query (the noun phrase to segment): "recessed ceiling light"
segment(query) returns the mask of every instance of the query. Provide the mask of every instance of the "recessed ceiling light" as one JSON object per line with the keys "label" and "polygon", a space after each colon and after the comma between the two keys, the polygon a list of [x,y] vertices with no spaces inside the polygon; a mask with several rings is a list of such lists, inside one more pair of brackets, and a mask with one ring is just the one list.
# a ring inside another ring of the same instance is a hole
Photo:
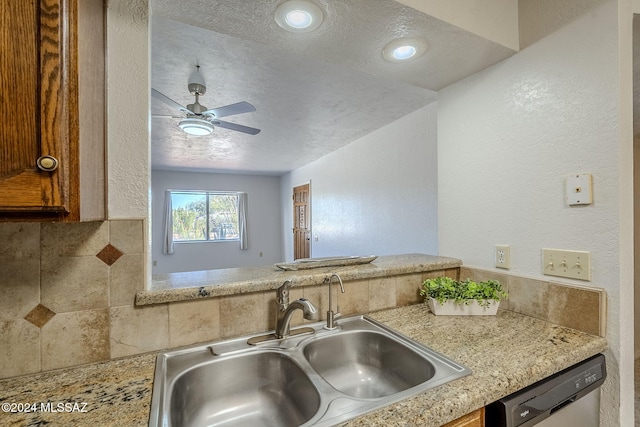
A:
{"label": "recessed ceiling light", "polygon": [[405,60],[409,59],[415,55],[417,51],[415,47],[411,45],[405,45],[397,48],[393,50],[392,54],[395,59],[400,60]]}
{"label": "recessed ceiling light", "polygon": [[291,32],[309,32],[318,28],[321,24],[323,20],[323,14],[321,9],[312,2],[305,0],[289,0],[279,5],[275,12],[275,20],[280,27]]}
{"label": "recessed ceiling light", "polygon": [[214,129],[214,127],[211,123],[206,120],[195,118],[187,118],[180,121],[178,125],[182,130],[188,134],[198,136],[203,136],[211,134]]}
{"label": "recessed ceiling light", "polygon": [[422,40],[415,38],[406,38],[402,38],[394,39],[385,46],[382,52],[383,57],[389,61],[394,62],[403,62],[420,57],[427,49],[427,43]]}
{"label": "recessed ceiling light", "polygon": [[288,25],[297,29],[301,29],[309,27],[312,24],[313,20],[312,16],[307,12],[303,10],[294,10],[286,14],[285,20]]}

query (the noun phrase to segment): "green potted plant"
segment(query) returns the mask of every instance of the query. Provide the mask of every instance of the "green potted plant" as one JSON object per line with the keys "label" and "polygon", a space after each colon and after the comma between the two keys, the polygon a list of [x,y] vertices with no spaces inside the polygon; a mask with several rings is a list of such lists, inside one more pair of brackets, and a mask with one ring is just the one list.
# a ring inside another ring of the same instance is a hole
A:
{"label": "green potted plant", "polygon": [[420,294],[425,300],[434,314],[439,315],[495,315],[501,300],[507,297],[506,293],[499,282],[495,280],[476,282],[470,279],[460,281],[447,277],[438,277],[436,278],[428,279],[423,282]]}

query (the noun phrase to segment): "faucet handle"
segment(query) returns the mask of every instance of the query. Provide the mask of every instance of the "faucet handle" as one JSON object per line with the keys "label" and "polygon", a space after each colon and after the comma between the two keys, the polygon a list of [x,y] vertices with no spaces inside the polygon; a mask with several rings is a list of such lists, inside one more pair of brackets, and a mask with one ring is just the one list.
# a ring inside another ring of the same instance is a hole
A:
{"label": "faucet handle", "polygon": [[292,284],[291,280],[286,280],[276,291],[276,299],[278,304],[283,305],[288,305],[289,303],[289,290],[292,285]]}

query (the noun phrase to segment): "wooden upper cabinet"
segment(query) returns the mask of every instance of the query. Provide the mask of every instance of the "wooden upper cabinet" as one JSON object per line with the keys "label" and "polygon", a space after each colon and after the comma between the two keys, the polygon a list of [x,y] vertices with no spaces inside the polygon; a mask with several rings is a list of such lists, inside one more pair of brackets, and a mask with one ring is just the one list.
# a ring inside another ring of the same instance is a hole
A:
{"label": "wooden upper cabinet", "polygon": [[100,220],[106,217],[105,194],[105,87],[104,7],[102,0],[3,0],[0,4],[0,100],[0,220],[46,220],[65,221]]}

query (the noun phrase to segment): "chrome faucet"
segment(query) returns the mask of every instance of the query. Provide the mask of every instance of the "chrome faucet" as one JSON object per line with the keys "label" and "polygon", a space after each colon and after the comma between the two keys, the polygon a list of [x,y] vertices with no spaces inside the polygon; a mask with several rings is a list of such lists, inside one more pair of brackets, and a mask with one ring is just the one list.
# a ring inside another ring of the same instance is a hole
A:
{"label": "chrome faucet", "polygon": [[[340,316],[338,303],[336,300],[336,310],[335,314],[332,310],[332,287],[331,287],[334,277],[338,280],[342,294],[346,292],[345,291],[342,280],[338,274],[334,273],[329,278],[325,278],[323,282],[328,283],[329,299],[329,309],[327,312],[327,322],[324,328],[330,330],[336,329],[335,320]],[[337,301],[337,295],[336,298]]]}
{"label": "chrome faucet", "polygon": [[318,320],[318,312],[315,306],[308,300],[304,298],[298,299],[291,303],[289,303],[289,290],[292,285],[291,280],[286,280],[276,291],[276,302],[278,306],[277,315],[275,334],[276,338],[281,339],[290,335],[290,322],[295,310],[300,309],[303,311],[303,317],[308,320]]}

